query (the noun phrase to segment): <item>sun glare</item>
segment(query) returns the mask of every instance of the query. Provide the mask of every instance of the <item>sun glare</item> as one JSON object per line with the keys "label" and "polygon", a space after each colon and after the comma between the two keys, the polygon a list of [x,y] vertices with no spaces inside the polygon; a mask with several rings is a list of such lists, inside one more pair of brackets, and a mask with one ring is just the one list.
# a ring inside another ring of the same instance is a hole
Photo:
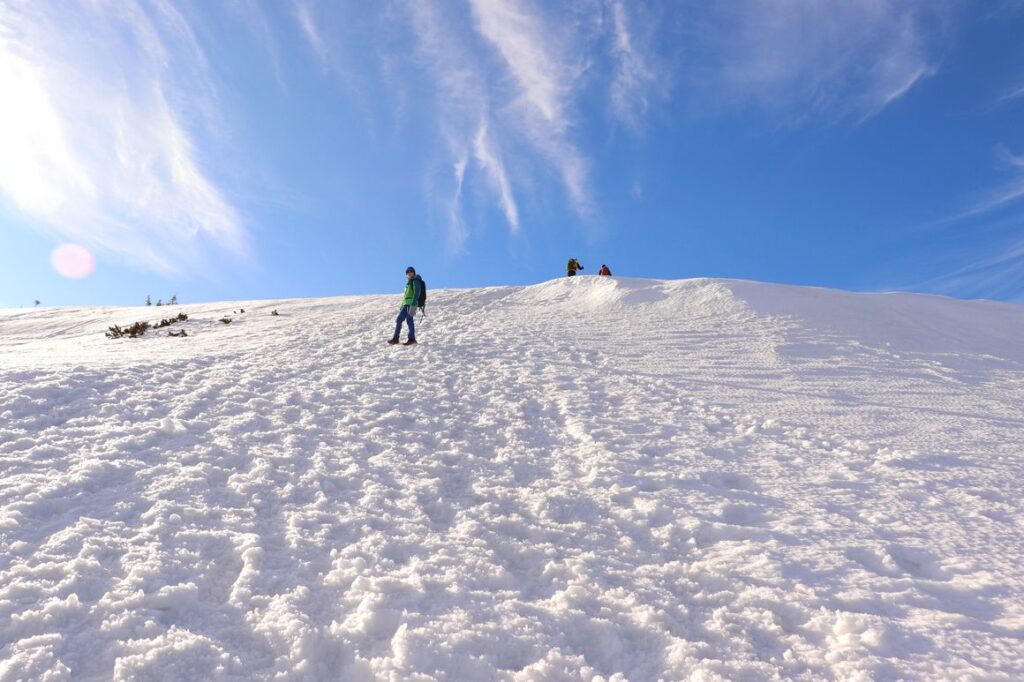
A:
{"label": "sun glare", "polygon": [[56,271],[64,277],[71,279],[80,279],[88,276],[95,270],[95,258],[87,247],[77,244],[62,244],[54,249],[51,255],[51,263]]}

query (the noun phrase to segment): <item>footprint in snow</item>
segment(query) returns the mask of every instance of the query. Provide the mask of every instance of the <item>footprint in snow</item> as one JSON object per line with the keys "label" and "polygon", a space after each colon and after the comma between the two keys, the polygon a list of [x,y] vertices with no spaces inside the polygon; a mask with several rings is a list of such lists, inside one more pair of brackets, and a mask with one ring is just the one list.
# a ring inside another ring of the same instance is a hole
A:
{"label": "footprint in snow", "polygon": [[942,568],[936,556],[927,550],[920,548],[916,548],[897,545],[891,545],[887,551],[893,562],[902,569],[913,576],[930,580],[947,581],[952,577],[948,572]]}
{"label": "footprint in snow", "polygon": [[700,474],[700,480],[704,483],[710,486],[732,490],[739,490],[753,492],[757,492],[757,486],[750,477],[739,473],[726,471],[722,472],[714,471],[710,471]]}
{"label": "footprint in snow", "polygon": [[763,525],[767,518],[767,516],[763,509],[752,505],[736,504],[727,504],[722,507],[720,516],[723,522],[734,525],[749,526],[756,526]]}

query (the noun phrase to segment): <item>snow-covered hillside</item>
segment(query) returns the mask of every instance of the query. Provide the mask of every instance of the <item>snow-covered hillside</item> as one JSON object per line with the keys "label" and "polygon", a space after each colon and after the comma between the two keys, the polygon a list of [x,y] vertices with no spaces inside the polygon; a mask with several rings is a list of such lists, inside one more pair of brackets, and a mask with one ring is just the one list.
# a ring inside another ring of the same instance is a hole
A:
{"label": "snow-covered hillside", "polygon": [[[121,309],[0,310],[0,679],[632,680],[677,679],[1024,679],[1024,307],[903,294],[863,294],[716,280],[660,281],[582,277],[529,286],[433,292],[418,347],[388,347],[398,295]],[[108,340],[105,328],[187,312],[187,339],[153,331],[139,339]]]}

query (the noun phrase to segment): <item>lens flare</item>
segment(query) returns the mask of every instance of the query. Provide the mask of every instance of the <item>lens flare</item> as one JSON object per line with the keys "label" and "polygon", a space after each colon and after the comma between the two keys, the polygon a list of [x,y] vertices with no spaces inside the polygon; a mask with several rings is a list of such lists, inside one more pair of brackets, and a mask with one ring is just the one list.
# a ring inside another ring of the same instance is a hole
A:
{"label": "lens flare", "polygon": [[77,244],[63,244],[54,249],[51,255],[51,264],[58,273],[64,277],[71,279],[80,279],[89,276],[95,268],[95,258],[87,247]]}

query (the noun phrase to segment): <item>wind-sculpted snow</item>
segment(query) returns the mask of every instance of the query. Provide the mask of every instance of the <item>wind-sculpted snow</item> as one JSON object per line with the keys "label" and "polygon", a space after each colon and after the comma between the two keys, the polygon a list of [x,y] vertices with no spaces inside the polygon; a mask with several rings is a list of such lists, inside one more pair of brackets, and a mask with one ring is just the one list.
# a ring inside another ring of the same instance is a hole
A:
{"label": "wind-sculpted snow", "polygon": [[[0,679],[620,680],[735,679],[1023,679],[1024,675],[1024,358],[1012,340],[1024,338],[1024,309],[915,296],[853,294],[714,280],[658,281],[579,277],[528,287],[433,292],[417,348],[389,347],[397,295],[151,308],[2,311],[0,319]],[[105,339],[106,327],[179,312],[189,314],[186,338]]]}

